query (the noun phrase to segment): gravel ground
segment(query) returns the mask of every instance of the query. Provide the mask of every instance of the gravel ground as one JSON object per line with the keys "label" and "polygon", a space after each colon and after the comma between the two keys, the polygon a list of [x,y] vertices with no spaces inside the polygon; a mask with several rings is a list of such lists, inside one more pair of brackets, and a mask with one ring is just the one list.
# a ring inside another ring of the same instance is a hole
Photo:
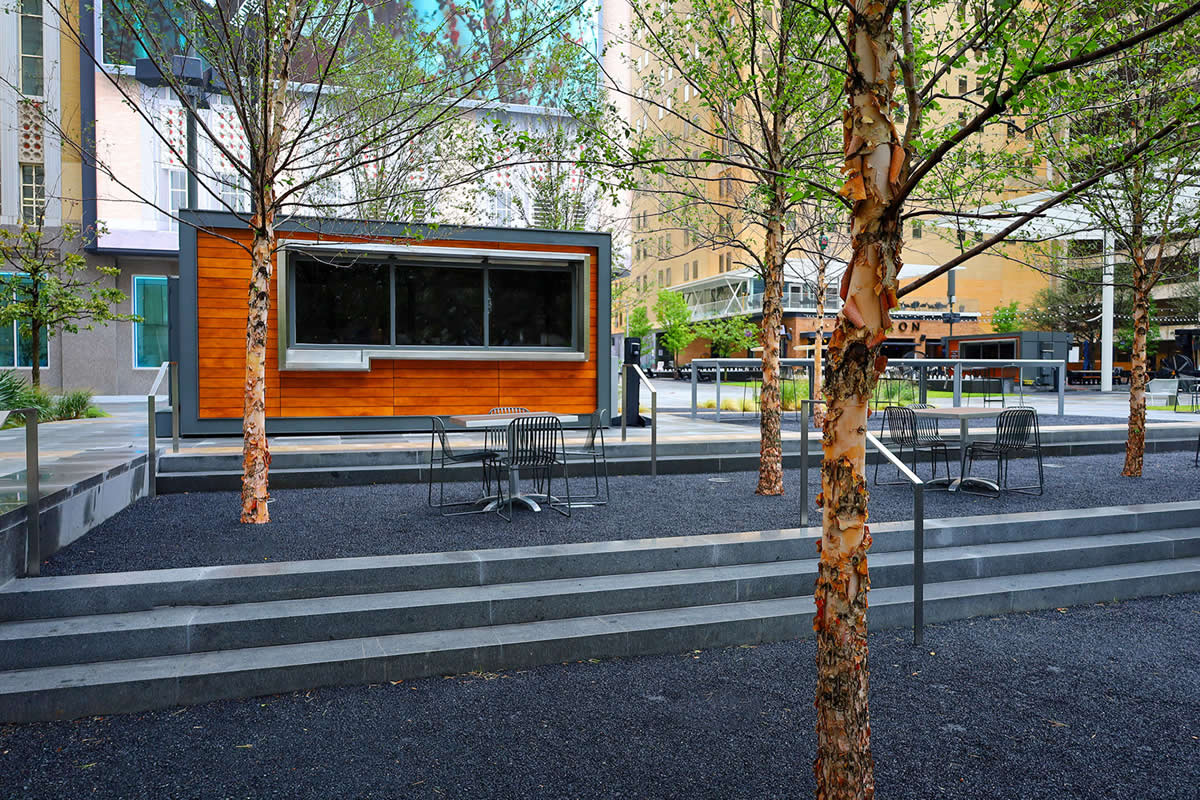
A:
{"label": "gravel ground", "polygon": [[[553,665],[522,671],[406,681],[393,685],[319,690],[141,714],[0,727],[0,795],[9,798],[484,798],[796,798],[812,796],[814,644],[804,641],[658,657]],[[1092,798],[1179,800],[1196,798],[1200,741],[1200,594],[963,621],[929,628],[921,650],[893,631],[871,636],[871,718],[878,797],[891,800],[958,798],[1009,800]]]}
{"label": "gravel ground", "polygon": [[[537,514],[517,509],[512,524],[492,513],[444,518],[426,506],[424,485],[387,485],[274,491],[270,525],[248,526],[238,523],[239,494],[230,492],[164,495],[139,501],[50,558],[41,571],[47,575],[388,554],[429,552],[788,528],[798,526],[798,469],[785,472],[786,496],[755,496],[756,473],[727,473],[720,484],[701,474],[612,478],[612,505],[574,509],[571,519],[547,511]],[[1077,508],[1200,499],[1200,469],[1194,468],[1190,451],[1148,455],[1142,480],[1121,478],[1122,454],[1047,459],[1045,496],[1006,494],[998,498],[938,491],[927,492],[925,512],[928,519],[1049,509]],[[909,485],[872,486],[870,510],[872,520],[911,519],[912,493]],[[1023,459],[1012,464],[1009,478],[1015,486],[1036,480],[1033,462]],[[810,472],[810,499],[816,497],[816,464]],[[572,480],[575,492],[590,490],[590,481]],[[471,493],[469,484],[451,484],[452,492]],[[992,474],[985,463],[974,474]],[[923,462],[919,474],[927,477],[930,468]]]}

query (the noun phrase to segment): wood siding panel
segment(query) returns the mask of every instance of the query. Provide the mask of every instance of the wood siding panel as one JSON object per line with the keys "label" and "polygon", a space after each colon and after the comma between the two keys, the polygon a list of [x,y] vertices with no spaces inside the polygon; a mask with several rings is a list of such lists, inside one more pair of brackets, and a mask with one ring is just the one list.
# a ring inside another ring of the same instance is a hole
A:
{"label": "wood siding panel", "polygon": [[[572,413],[589,413],[596,408],[598,329],[598,276],[593,259],[591,278],[588,362],[521,362],[377,359],[366,372],[280,372],[277,368],[278,341],[275,278],[271,283],[266,385],[268,417],[282,418],[315,417],[408,416],[484,413],[494,407],[513,405]],[[203,418],[238,418],[242,412],[246,306],[250,259],[246,250],[203,231],[197,233],[197,279],[199,383],[199,416]],[[594,249],[548,245],[446,241],[421,244],[481,247],[508,250],[588,252],[595,258]],[[222,233],[249,246],[249,232],[226,229]],[[287,232],[284,236],[293,239],[317,239],[314,235]],[[348,236],[345,241],[363,241]]]}

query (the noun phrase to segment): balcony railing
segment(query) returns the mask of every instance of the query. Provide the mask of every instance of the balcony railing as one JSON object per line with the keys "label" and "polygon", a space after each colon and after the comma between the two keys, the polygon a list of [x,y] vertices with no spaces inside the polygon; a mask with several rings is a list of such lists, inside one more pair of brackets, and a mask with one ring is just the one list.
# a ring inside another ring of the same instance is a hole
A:
{"label": "balcony railing", "polygon": [[[741,295],[721,300],[692,306],[692,320],[697,322],[716,318],[740,315],[761,313],[764,294]],[[783,311],[788,312],[804,312],[815,313],[817,308],[815,299],[802,298],[794,293],[786,293],[783,297]],[[835,295],[832,300],[827,300],[824,307],[825,313],[831,316],[835,315],[840,307],[840,300]]]}

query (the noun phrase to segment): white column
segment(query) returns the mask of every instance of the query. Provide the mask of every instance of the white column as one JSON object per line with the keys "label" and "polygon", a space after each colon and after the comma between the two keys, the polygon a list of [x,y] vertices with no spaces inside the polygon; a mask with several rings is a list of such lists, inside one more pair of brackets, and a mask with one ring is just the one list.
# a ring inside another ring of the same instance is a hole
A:
{"label": "white column", "polygon": [[1115,256],[1113,238],[1105,231],[1103,237],[1103,268],[1102,311],[1101,372],[1101,391],[1112,392],[1112,378],[1114,347],[1114,288]]}

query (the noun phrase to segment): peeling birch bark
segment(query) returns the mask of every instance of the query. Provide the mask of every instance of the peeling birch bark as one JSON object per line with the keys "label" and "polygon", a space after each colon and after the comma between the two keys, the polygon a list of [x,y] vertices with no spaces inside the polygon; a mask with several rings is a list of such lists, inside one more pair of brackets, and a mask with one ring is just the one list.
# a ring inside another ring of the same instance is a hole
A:
{"label": "peeling birch bark", "polygon": [[1135,251],[1133,255],[1133,276],[1134,292],[1132,322],[1134,333],[1132,349],[1128,430],[1125,459],[1121,475],[1129,477],[1141,477],[1143,469],[1146,417],[1146,388],[1148,380],[1147,347],[1149,328],[1149,293],[1144,254]]}
{"label": "peeling birch bark", "polygon": [[780,255],[783,198],[777,195],[769,210],[765,244],[765,263],[769,266],[764,284],[762,335],[763,344],[762,359],[763,373],[760,396],[760,457],[759,478],[755,493],[763,495],[784,495],[782,463],[782,441],[781,434],[782,400],[780,388],[780,375],[779,328],[782,323],[783,265]]}
{"label": "peeling birch bark", "polygon": [[870,584],[867,559],[871,538],[867,524],[868,493],[865,479],[867,404],[886,362],[878,350],[890,326],[889,311],[894,308],[902,242],[899,205],[891,203],[908,170],[907,157],[891,115],[897,63],[891,20],[891,7],[873,0],[855,0],[855,10],[849,16],[847,41],[853,45],[846,85],[848,104],[843,116],[845,153],[843,195],[852,201],[851,255],[841,289],[845,303],[836,320],[827,355],[828,368],[824,388],[827,410],[823,428],[822,490],[817,499],[823,510],[814,625],[817,641],[817,718],[816,797],[820,800],[866,800],[875,797],[868,700],[867,595]]}
{"label": "peeling birch bark", "polygon": [[270,456],[265,428],[265,372],[269,303],[269,288],[272,269],[273,220],[268,217],[261,221],[255,220],[255,233],[252,246],[252,273],[248,297],[243,424],[243,469],[241,522],[246,523],[265,523],[269,521],[268,500],[268,475]]}

